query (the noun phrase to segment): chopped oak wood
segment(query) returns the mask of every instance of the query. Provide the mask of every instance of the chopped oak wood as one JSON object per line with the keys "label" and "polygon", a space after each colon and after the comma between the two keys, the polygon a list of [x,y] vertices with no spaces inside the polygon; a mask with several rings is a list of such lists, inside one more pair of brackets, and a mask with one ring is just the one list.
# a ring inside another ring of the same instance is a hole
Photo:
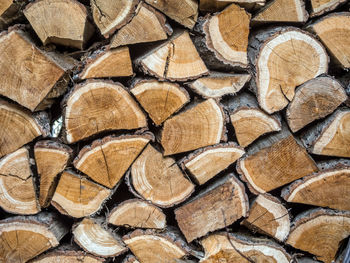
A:
{"label": "chopped oak wood", "polygon": [[85,66],[83,70],[80,74],[81,79],[99,78],[116,77],[122,77],[129,76],[133,75],[132,63],[128,47],[122,47],[116,49],[104,51],[99,52],[91,57],[89,57],[85,63]]}
{"label": "chopped oak wood", "polygon": [[333,10],[336,8],[340,5],[347,2],[346,0],[311,0],[311,12],[310,16],[312,17],[319,16],[325,13]]}
{"label": "chopped oak wood", "polygon": [[226,131],[224,126],[225,116],[221,107],[214,99],[208,99],[177,115],[165,121],[161,137],[161,143],[164,149],[164,155],[169,155],[194,150],[203,147],[219,143],[224,137]]}
{"label": "chopped oak wood", "polygon": [[110,195],[111,191],[80,176],[69,171],[64,171],[61,176],[57,187],[54,195],[52,199],[51,204],[61,213],[73,217],[78,218],[88,216],[93,214],[97,212],[101,208],[103,203]]}
{"label": "chopped oak wood", "polygon": [[303,250],[315,255],[317,259],[323,262],[328,263],[334,262],[335,256],[339,246],[340,241],[341,241],[350,235],[350,212],[330,210],[331,209],[311,209],[299,215],[294,219],[290,234],[286,243],[298,249]]}
{"label": "chopped oak wood", "polygon": [[127,249],[122,242],[120,237],[111,230],[106,228],[102,225],[104,221],[102,218],[92,219],[94,218],[84,218],[82,221],[74,225],[72,231],[75,242],[87,252],[99,257],[115,257],[125,253]]}
{"label": "chopped oak wood", "polygon": [[160,82],[156,80],[142,80],[136,82],[131,90],[130,90],[137,100],[149,115],[152,120],[156,125],[160,125],[173,114],[179,110],[187,103],[191,100],[186,90],[182,88],[178,84],[167,82]]}
{"label": "chopped oak wood", "polygon": [[250,10],[254,10],[259,8],[265,5],[265,0],[200,0],[200,2],[199,9],[204,12],[215,12],[220,11],[229,5],[233,3],[234,3],[243,7],[246,9]]}
{"label": "chopped oak wood", "polygon": [[109,188],[114,188],[118,183],[127,170],[151,139],[151,136],[147,135],[127,135],[118,137],[110,136],[94,141],[91,146],[85,146],[74,161],[74,167],[86,174],[93,180],[100,184]]}
{"label": "chopped oak wood", "polygon": [[131,180],[132,186],[137,192],[140,195],[146,200],[150,201],[160,207],[171,207],[187,199],[194,189],[194,185],[189,180],[185,178],[182,172],[176,163],[175,160],[169,157],[165,157],[152,146],[148,145],[145,149],[132,165],[131,170]]}
{"label": "chopped oak wood", "polygon": [[219,173],[224,170],[230,165],[237,161],[245,152],[242,148],[238,147],[235,143],[230,142],[228,143],[219,144],[211,146],[198,150],[186,157],[183,163],[184,168],[188,170],[198,184],[202,185]]}
{"label": "chopped oak wood", "polygon": [[25,15],[38,36],[45,46],[50,43],[82,49],[86,43],[93,34],[94,28],[88,19],[88,13],[86,7],[82,4],[75,0],[36,0],[35,2],[28,4],[24,12]]}
{"label": "chopped oak wood", "polygon": [[0,221],[0,261],[8,263],[24,263],[45,251],[51,248],[58,246],[59,242],[66,233],[68,233],[68,229],[59,218],[54,214],[44,212],[34,216],[25,216],[11,217]]}
{"label": "chopped oak wood", "polygon": [[257,68],[253,73],[254,77],[252,83],[252,88],[256,94],[261,108],[270,114],[283,109],[294,96],[294,89],[308,80],[312,79],[328,70],[328,56],[323,46],[311,35],[306,32],[294,27],[279,27],[269,30],[262,31],[257,34],[252,36],[249,45],[248,54],[253,67]]}
{"label": "chopped oak wood", "polygon": [[347,96],[343,87],[336,79],[328,76],[322,76],[308,81],[299,87],[296,91],[293,99],[288,106],[286,113],[287,121],[290,128],[294,133],[315,120],[323,118],[333,112],[341,104],[347,100]]}
{"label": "chopped oak wood", "polygon": [[181,31],[176,33],[166,42],[157,46],[138,58],[136,61],[145,73],[152,75],[161,80],[166,79],[172,81],[185,81],[191,79],[195,79],[204,75],[208,74],[208,70],[198,53],[187,31]]}
{"label": "chopped oak wood", "polygon": [[140,228],[163,229],[166,227],[166,217],[162,210],[154,205],[146,201],[139,199],[130,199],[121,203],[111,211],[107,218],[107,222],[114,225],[119,226],[124,226],[134,228]]}
{"label": "chopped oak wood", "polygon": [[72,153],[72,149],[65,145],[54,141],[40,141],[35,144],[34,151],[36,165],[38,174],[40,177],[40,187],[39,202],[41,207],[48,207],[57,185],[57,176],[65,169],[69,159]]}
{"label": "chopped oak wood", "polygon": [[112,49],[113,48],[125,45],[135,44],[139,43],[152,42],[161,40],[165,40],[172,32],[170,25],[166,24],[166,20],[165,16],[150,6],[142,2],[137,7],[135,15],[130,22],[119,30],[118,31],[113,38],[110,45]]}
{"label": "chopped oak wood", "polygon": [[288,211],[282,204],[278,199],[268,194],[261,194],[256,198],[255,198],[250,206],[249,216],[241,223],[251,229],[260,233],[265,234],[274,238],[281,242],[283,242],[287,237],[289,233],[290,229],[290,219]]}
{"label": "chopped oak wood", "polygon": [[25,215],[38,213],[40,211],[40,207],[37,201],[35,185],[30,167],[29,153],[27,149],[23,147],[13,153],[9,154],[0,160],[0,207],[4,209],[5,211],[16,214],[21,214]]}
{"label": "chopped oak wood", "polygon": [[190,242],[197,238],[204,236],[208,233],[228,226],[242,217],[245,217],[248,211],[248,198],[245,191],[244,185],[232,174],[230,174],[217,180],[216,182],[208,187],[202,192],[175,210],[175,214],[176,220],[187,241]]}
{"label": "chopped oak wood", "polygon": [[330,169],[307,176],[300,180],[298,180],[289,186],[283,189],[282,193],[282,197],[288,202],[307,204],[324,207],[329,207],[334,209],[350,211],[350,171],[349,167],[344,167],[340,168]]}
{"label": "chopped oak wood", "polygon": [[73,91],[67,99],[66,104],[64,121],[65,125],[66,139],[68,143],[73,143],[80,140],[101,132],[108,130],[135,129],[147,126],[146,117],[132,97],[120,83],[115,83],[107,81],[88,81],[82,84],[76,85]]}

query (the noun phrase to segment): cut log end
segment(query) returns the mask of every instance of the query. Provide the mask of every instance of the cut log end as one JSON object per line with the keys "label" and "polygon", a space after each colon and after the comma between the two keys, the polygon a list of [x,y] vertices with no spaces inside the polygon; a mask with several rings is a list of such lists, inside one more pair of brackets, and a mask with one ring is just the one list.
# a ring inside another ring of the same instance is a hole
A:
{"label": "cut log end", "polygon": [[253,11],[265,5],[265,0],[200,0],[200,2],[199,9],[204,12],[215,12],[220,11],[229,5],[233,3],[245,8],[245,9],[249,10],[253,10]]}
{"label": "cut log end", "polygon": [[105,259],[93,256],[82,251],[71,248],[67,248],[64,246],[62,246],[38,257],[31,261],[29,262],[34,263],[60,263],[64,262],[71,263],[101,263],[105,262]]}
{"label": "cut log end", "polygon": [[312,7],[311,15],[309,16],[314,17],[319,16],[327,12],[331,11],[335,9],[340,5],[347,2],[345,1],[347,0],[325,0],[321,1],[315,0],[311,0],[311,9]]}

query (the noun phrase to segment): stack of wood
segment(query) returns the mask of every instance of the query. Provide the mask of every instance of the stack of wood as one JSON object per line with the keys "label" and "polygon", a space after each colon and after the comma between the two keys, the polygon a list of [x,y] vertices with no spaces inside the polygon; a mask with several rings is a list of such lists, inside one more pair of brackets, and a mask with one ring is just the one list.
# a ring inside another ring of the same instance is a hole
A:
{"label": "stack of wood", "polygon": [[167,263],[192,262],[209,263],[262,262],[276,263],[301,262],[350,263],[350,101],[348,96],[350,88],[350,4],[344,0],[192,0],[1,0],[0,8],[0,262],[9,263],[82,262]]}

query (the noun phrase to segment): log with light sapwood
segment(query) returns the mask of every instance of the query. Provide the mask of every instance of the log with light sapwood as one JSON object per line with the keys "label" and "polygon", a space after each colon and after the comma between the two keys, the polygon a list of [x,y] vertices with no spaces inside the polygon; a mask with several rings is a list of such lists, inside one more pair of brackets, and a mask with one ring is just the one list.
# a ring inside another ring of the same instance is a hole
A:
{"label": "log with light sapwood", "polygon": [[161,80],[180,81],[186,81],[191,79],[195,79],[208,74],[208,70],[198,53],[192,41],[188,32],[180,30],[173,34],[173,35],[167,42],[158,45],[136,59],[136,65],[137,63],[143,72],[154,76]]}
{"label": "log with light sapwood", "polygon": [[29,153],[27,148],[24,147],[0,159],[0,207],[10,213],[27,215],[30,214],[36,214],[41,210],[37,200],[36,193],[36,186],[35,186],[30,165]]}
{"label": "log with light sapwood", "polygon": [[342,157],[350,157],[350,131],[349,127],[350,117],[350,110],[347,108],[339,109],[323,121],[316,124],[303,133],[301,138],[304,144],[308,149],[308,151],[314,154],[323,155]]}
{"label": "log with light sapwood", "polygon": [[189,83],[188,85],[191,89],[204,98],[221,98],[226,95],[231,95],[235,94],[241,90],[250,79],[250,74],[236,74],[215,72],[211,72],[209,76],[199,78],[193,82]]}
{"label": "log with light sapwood", "polygon": [[296,181],[282,190],[282,197],[288,202],[314,205],[315,206],[327,207],[340,210],[345,210],[350,211],[350,171],[349,167],[344,167],[340,168],[330,169],[307,176],[300,180]]}
{"label": "log with light sapwood", "polygon": [[146,201],[139,199],[130,199],[121,203],[111,211],[107,218],[107,222],[114,225],[119,226],[123,226],[133,228],[140,228],[163,229],[166,227],[166,217],[162,210],[156,206]]}
{"label": "log with light sapwood", "polygon": [[282,204],[277,198],[271,195],[267,194],[261,194],[255,198],[250,206],[249,215],[242,223],[242,224],[250,229],[254,232],[258,232],[272,237],[281,242],[283,242],[287,237],[289,233],[290,229],[290,219],[288,210]]}
{"label": "log with light sapwood", "polygon": [[325,117],[335,111],[338,106],[347,100],[347,96],[345,91],[341,84],[334,78],[327,76],[321,76],[308,81],[296,89],[294,98],[287,107],[286,116],[287,121],[290,128],[293,132],[296,132],[308,124],[314,121]]}
{"label": "log with light sapwood", "polygon": [[164,149],[164,155],[171,155],[184,152],[219,143],[222,140],[226,140],[226,129],[224,124],[226,121],[226,117],[220,105],[213,99],[209,99],[201,103],[192,105],[193,107],[165,121],[161,136],[161,143]]}
{"label": "log with light sapwood", "polygon": [[104,131],[111,130],[129,130],[146,127],[147,125],[146,117],[137,104],[122,84],[109,81],[103,81],[91,80],[75,86],[73,90],[66,99],[65,104],[64,120],[66,140],[70,144]]}
{"label": "log with light sapwood", "polygon": [[45,251],[59,245],[59,241],[68,233],[68,227],[65,226],[60,218],[56,214],[44,212],[34,216],[26,216],[11,217],[0,221],[0,261],[8,263],[24,263]]}
{"label": "log with light sapwood", "polygon": [[311,11],[310,16],[313,17],[319,16],[325,13],[333,10],[338,7],[338,6],[347,2],[347,0],[311,0]]}
{"label": "log with light sapwood", "polygon": [[141,43],[158,41],[167,39],[168,35],[172,35],[172,29],[168,23],[167,25],[165,16],[148,5],[142,2],[137,7],[135,16],[133,17],[131,21],[119,30],[117,32],[111,41],[110,47],[113,48],[121,46],[126,45]]}
{"label": "log with light sapwood", "polygon": [[205,253],[205,257],[199,263],[241,262],[240,263],[256,262],[287,263],[291,262],[291,257],[280,245],[265,238],[255,238],[241,234],[237,234],[220,232],[208,236],[201,240],[201,245],[203,246]]}
{"label": "log with light sapwood", "polygon": [[96,52],[90,56],[84,61],[85,65],[82,71],[79,75],[80,79],[102,78],[115,77],[124,77],[133,75],[133,69],[128,46],[115,49],[111,50],[100,50]]}
{"label": "log with light sapwood", "polygon": [[148,134],[143,135],[126,135],[117,137],[113,136],[109,136],[96,140],[90,145],[84,147],[74,161],[74,167],[81,171],[94,181],[109,188],[113,188],[118,184],[122,177],[130,166],[148,143],[152,139],[152,135]]}
{"label": "log with light sapwood", "polygon": [[269,115],[260,109],[256,100],[256,98],[248,93],[241,93],[236,96],[223,101],[223,103],[226,107],[230,113],[230,117],[231,123],[235,131],[235,135],[240,146],[245,147],[249,145],[261,136],[268,133],[280,131],[281,129],[280,117],[277,115]]}
{"label": "log with light sapwood", "polygon": [[118,1],[110,0],[90,0],[91,9],[93,18],[96,25],[99,29],[102,35],[107,38],[111,35],[118,29],[129,23],[135,14],[136,8],[140,0],[122,0]]}
{"label": "log with light sapwood", "polygon": [[194,190],[194,186],[184,175],[176,163],[175,160],[169,157],[163,157],[162,153],[158,151],[152,146],[148,145],[140,155],[134,162],[131,167],[131,174],[127,180],[130,188],[136,190],[136,194],[158,206],[163,207],[171,207],[182,202],[189,197]]}
{"label": "log with light sapwood", "polygon": [[265,0],[200,0],[199,9],[203,12],[215,12],[220,11],[229,5],[233,3],[245,8],[245,9],[250,10],[254,10],[259,8],[265,5]]}
{"label": "log with light sapwood", "polygon": [[47,134],[47,127],[48,121],[43,114],[39,115],[35,117],[28,111],[16,105],[10,103],[0,98],[0,157],[1,157],[14,151],[38,137]]}
{"label": "log with light sapwood", "polygon": [[105,220],[106,219],[98,217],[100,218],[85,218],[80,222],[73,225],[72,233],[73,233],[74,240],[83,250],[96,256],[105,258],[110,257],[115,257],[124,253],[128,250],[124,245],[120,237],[115,233],[111,229],[104,226]]}
{"label": "log with light sapwood", "polygon": [[106,200],[111,194],[110,190],[103,187],[90,181],[85,178],[74,173],[70,171],[64,171],[61,176],[55,192],[52,199],[51,204],[61,213],[75,218],[79,218],[95,214],[95,213],[101,209],[103,204]]}
{"label": "log with light sapwood", "polygon": [[194,27],[198,17],[198,4],[196,0],[185,0],[181,1],[173,0],[144,0],[149,4],[156,8],[172,19],[184,26],[190,29]]}
{"label": "log with light sapwood", "polygon": [[210,185],[202,192],[175,210],[175,216],[178,224],[187,241],[190,242],[211,232],[225,227],[231,224],[247,214],[249,205],[244,186],[233,174],[229,174],[217,180],[217,181]]}
{"label": "log with light sapwood", "polygon": [[338,65],[343,68],[346,69],[350,68],[350,12],[341,12],[339,13],[333,13],[324,17],[323,17],[307,27],[307,29],[317,35],[318,37],[328,50],[330,55],[333,59],[336,65]]}
{"label": "log with light sapwood", "polygon": [[238,161],[237,166],[237,170],[241,175],[242,179],[247,182],[249,189],[254,193],[265,193],[280,187],[293,181],[317,171],[318,170],[316,165],[312,158],[307,153],[305,148],[291,135],[287,127],[283,125],[282,129],[279,133],[270,135],[263,139],[256,142],[247,149],[248,156]]}
{"label": "log with light sapwood", "polygon": [[335,257],[339,247],[339,243],[344,239],[350,235],[350,212],[332,210],[328,209],[311,209],[299,215],[294,219],[290,233],[286,243],[296,248],[310,253],[315,255],[317,259],[323,262],[328,263],[334,262]]}
{"label": "log with light sapwood", "polygon": [[36,0],[35,2],[28,4],[24,11],[24,14],[40,39],[45,46],[50,43],[82,49],[83,49],[86,43],[93,34],[95,29],[88,19],[88,11],[84,5],[75,0]]}
{"label": "log with light sapwood", "polygon": [[252,72],[253,76],[251,84],[253,90],[256,94],[260,107],[270,114],[283,109],[294,96],[294,89],[308,80],[312,79],[323,73],[326,73],[328,69],[328,56],[324,48],[313,36],[306,32],[294,27],[278,27],[271,29],[260,31],[251,37],[249,44],[248,53],[252,68],[256,68]]}
{"label": "log with light sapwood", "polygon": [[40,189],[39,200],[40,206],[44,208],[49,206],[52,197],[55,191],[57,184],[58,180],[57,176],[65,169],[69,159],[72,154],[72,149],[65,145],[55,141],[40,141],[35,144],[34,149],[35,160],[38,174],[40,178]]}
{"label": "log with light sapwood", "polygon": [[[74,67],[73,60],[65,59],[56,53],[48,53],[37,48],[31,39],[29,34],[23,31],[20,26],[11,28],[0,35],[0,75],[7,77],[5,78],[0,78],[0,94],[13,100],[32,111],[44,108],[50,105],[50,99],[60,96],[64,93],[67,85],[66,74]],[[8,67],[9,63],[12,67]]]}
{"label": "log with light sapwood", "polygon": [[160,233],[150,230],[142,230],[138,229],[124,236],[123,239],[124,242],[141,263],[148,263],[177,262],[176,259],[180,259],[184,257],[189,254],[189,249],[184,240],[183,241],[179,234],[173,231],[169,230]]}
{"label": "log with light sapwood", "polygon": [[229,142],[206,147],[198,150],[188,156],[181,162],[184,169],[188,170],[196,182],[201,185],[205,183],[222,171],[238,160],[245,152],[242,148],[238,147],[235,143]]}

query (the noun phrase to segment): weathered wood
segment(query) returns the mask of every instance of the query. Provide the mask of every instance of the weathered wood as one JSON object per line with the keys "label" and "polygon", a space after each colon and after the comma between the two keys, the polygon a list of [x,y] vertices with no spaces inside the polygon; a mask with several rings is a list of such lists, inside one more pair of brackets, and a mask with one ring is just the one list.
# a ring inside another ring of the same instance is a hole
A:
{"label": "weathered wood", "polygon": [[346,0],[311,0],[311,12],[310,16],[313,17],[319,16],[325,13],[333,10],[338,7],[338,6],[347,2]]}
{"label": "weathered wood", "polygon": [[220,11],[229,5],[233,3],[245,8],[245,9],[250,10],[254,10],[259,8],[265,5],[265,0],[200,0],[200,4],[199,7],[200,11],[207,12],[215,12]]}

